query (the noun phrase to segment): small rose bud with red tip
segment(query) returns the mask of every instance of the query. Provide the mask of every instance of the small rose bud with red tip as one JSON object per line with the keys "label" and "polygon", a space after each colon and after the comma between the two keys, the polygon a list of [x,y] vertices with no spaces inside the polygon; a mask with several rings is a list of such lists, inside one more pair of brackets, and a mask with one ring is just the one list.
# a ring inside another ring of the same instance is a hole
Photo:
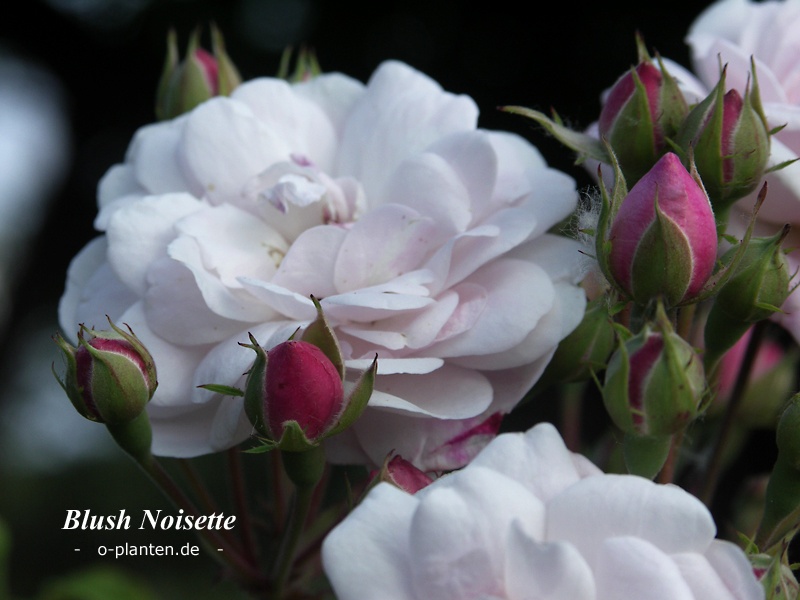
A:
{"label": "small rose bud with red tip", "polygon": [[199,104],[215,96],[228,95],[241,83],[241,76],[224,49],[223,37],[217,29],[212,26],[212,37],[213,55],[199,46],[199,30],[194,32],[190,39],[184,61],[180,62],[175,31],[171,31],[168,37],[167,55],[156,95],[156,115],[161,120],[171,119],[189,111]]}
{"label": "small rose bud with red tip", "polygon": [[64,352],[67,368],[63,380],[56,375],[57,379],[80,414],[90,420],[108,424],[118,424],[132,421],[142,413],[155,391],[157,384],[155,365],[151,355],[130,329],[126,332],[112,323],[109,319],[112,331],[88,329],[82,325],[78,335],[78,347],[73,347],[58,334],[53,338]]}
{"label": "small rose bud with red tip", "polygon": [[639,53],[639,64],[619,78],[608,93],[598,121],[598,131],[601,137],[606,139],[615,154],[628,185],[632,185],[650,169],[667,148],[667,139],[674,136],[689,111],[687,103],[676,83],[663,66],[654,64],[638,39]]}
{"label": "small rose bud with red tip", "polygon": [[263,382],[264,414],[266,429],[272,439],[280,440],[288,422],[295,421],[308,439],[314,441],[324,433],[342,408],[344,394],[342,380],[333,364],[317,346],[301,340],[289,340],[267,351],[266,376]]}
{"label": "small rose bud with red tip", "polygon": [[697,169],[716,212],[721,217],[734,202],[753,192],[762,181],[770,151],[770,134],[758,95],[758,85],[748,86],[743,97],[736,89],[725,91],[725,74],[724,69],[716,88],[690,112],[676,138],[676,143],[687,152],[692,151]]}
{"label": "small rose bud with red tip", "polygon": [[667,152],[633,187],[623,199],[613,217],[606,240],[599,248],[608,253],[601,262],[607,270],[606,276],[627,296],[639,305],[646,305],[655,298],[662,297],[668,308],[691,302],[702,290],[714,269],[717,251],[717,229],[710,202],[699,180],[685,168],[676,154]]}
{"label": "small rose bud with red tip", "polygon": [[683,431],[698,415],[707,396],[707,384],[702,361],[692,346],[674,331],[665,313],[663,304],[659,303],[655,322],[645,324],[640,332],[626,341],[622,341],[609,362],[601,389],[604,403],[613,422],[625,433],[624,451],[627,468],[633,473],[653,478],[664,465],[672,436]]}
{"label": "small rose bud with red tip", "polygon": [[251,334],[251,344],[242,344],[256,352],[256,358],[248,374],[244,393],[245,411],[255,429],[263,438],[265,451],[275,448],[290,452],[302,452],[318,446],[322,440],[341,431],[352,424],[363,411],[371,395],[377,366],[377,359],[357,380],[346,399],[344,393],[345,369],[337,339],[326,321],[319,303],[314,299],[318,312],[318,318],[308,326],[299,340],[291,339],[277,345],[268,351],[261,347]]}

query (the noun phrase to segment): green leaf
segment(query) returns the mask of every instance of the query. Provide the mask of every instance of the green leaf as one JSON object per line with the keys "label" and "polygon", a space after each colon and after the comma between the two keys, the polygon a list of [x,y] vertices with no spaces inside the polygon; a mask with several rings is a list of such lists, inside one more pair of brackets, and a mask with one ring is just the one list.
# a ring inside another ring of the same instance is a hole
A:
{"label": "green leaf", "polygon": [[542,113],[534,110],[519,106],[506,106],[500,108],[505,112],[520,115],[535,121],[564,145],[576,152],[583,158],[591,158],[604,163],[609,163],[610,159],[601,141],[589,135],[569,129],[558,122],[551,119]]}
{"label": "green leaf", "polygon": [[216,393],[228,396],[240,397],[244,397],[244,391],[238,388],[217,384],[205,384],[197,386],[197,387]]}

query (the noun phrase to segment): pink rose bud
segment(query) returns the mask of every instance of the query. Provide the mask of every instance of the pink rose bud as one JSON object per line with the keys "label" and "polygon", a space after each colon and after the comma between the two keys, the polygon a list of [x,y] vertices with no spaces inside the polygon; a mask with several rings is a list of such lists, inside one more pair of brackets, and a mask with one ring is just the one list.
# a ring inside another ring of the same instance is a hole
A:
{"label": "pink rose bud", "polygon": [[411,494],[413,494],[433,482],[432,478],[416,467],[410,462],[398,455],[390,456],[386,460],[381,469],[374,474],[373,483],[382,482],[387,482]]}
{"label": "pink rose bud", "polygon": [[770,151],[769,131],[758,95],[757,85],[747,89],[743,98],[737,90],[724,91],[725,76],[724,70],[717,85],[708,97],[696,106],[686,119],[676,139],[677,144],[687,152],[692,149],[696,167],[715,210],[719,213],[727,210],[733,203],[754,191],[762,181]]}
{"label": "pink rose bud", "polygon": [[250,333],[250,344],[239,344],[255,351],[256,357],[248,373],[244,392],[235,389],[236,395],[243,395],[246,414],[256,431],[262,436],[260,451],[268,451],[276,448],[289,453],[304,453],[319,447],[323,439],[336,435],[352,425],[364,411],[372,394],[377,368],[377,355],[370,367],[362,372],[350,388],[349,395],[344,397],[344,380],[346,371],[338,340],[323,313],[320,303],[312,296],[318,314],[316,319],[307,326],[299,340],[291,339],[276,346],[267,352]]}
{"label": "pink rose bud", "polygon": [[610,278],[620,290],[638,304],[646,305],[655,297],[662,297],[668,307],[689,303],[698,295],[713,272],[717,250],[717,229],[710,203],[700,181],[688,172],[675,153],[666,153],[653,167],[625,196],[613,218],[608,239],[610,246],[604,261]]}
{"label": "pink rose bud", "polygon": [[312,443],[322,437],[335,423],[344,405],[343,383],[339,373],[329,358],[316,345],[300,340],[288,340],[267,351],[265,368],[257,362],[248,379],[245,395],[248,414],[257,429],[271,440],[280,441],[288,424],[295,422],[308,441]]}
{"label": "pink rose bud", "polygon": [[112,331],[98,331],[81,326],[78,336],[79,346],[73,347],[57,334],[54,339],[64,352],[67,369],[63,380],[55,376],[80,414],[90,420],[113,425],[131,422],[141,414],[152,397],[157,386],[155,365],[151,355],[131,331],[127,332],[115,326],[109,319]]}
{"label": "pink rose bud", "polygon": [[602,108],[598,123],[599,135],[608,141],[619,163],[628,185],[632,185],[647,172],[663,153],[667,146],[666,139],[674,136],[688,112],[688,106],[676,83],[663,66],[656,67],[639,41],[639,64],[619,78],[612,87]]}
{"label": "pink rose bud", "polygon": [[697,416],[699,407],[706,393],[707,385],[702,361],[692,346],[672,330],[662,306],[655,324],[647,323],[637,335],[622,343],[612,356],[606,369],[602,391],[604,403],[614,423],[624,432],[648,436],[661,436],[674,434],[680,431]]}
{"label": "pink rose bud", "polygon": [[176,35],[174,31],[169,32],[167,55],[157,92],[156,105],[156,115],[161,120],[171,119],[191,110],[199,104],[217,95],[229,95],[241,82],[241,76],[225,51],[222,36],[216,28],[212,27],[213,55],[199,47],[199,29],[191,35],[184,62],[180,62],[178,54]]}

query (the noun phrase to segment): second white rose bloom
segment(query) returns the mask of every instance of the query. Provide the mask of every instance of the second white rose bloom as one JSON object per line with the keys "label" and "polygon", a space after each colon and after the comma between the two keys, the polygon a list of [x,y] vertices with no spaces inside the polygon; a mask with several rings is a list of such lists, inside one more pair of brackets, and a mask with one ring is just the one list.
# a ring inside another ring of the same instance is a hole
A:
{"label": "second white rose bloom", "polygon": [[161,382],[147,409],[154,429],[154,454],[187,457],[224,449],[243,441],[252,431],[239,400],[196,387],[207,382],[242,387],[253,354],[237,342],[248,342],[248,332],[269,349],[315,318],[311,294],[318,298],[341,343],[351,381],[379,355],[379,372],[369,408],[354,428],[332,439],[327,452],[333,461],[380,464],[392,449],[426,470],[463,466],[495,433],[499,415],[509,411],[539,377],[557,345],[580,322],[585,307],[579,249],[572,240],[547,232],[574,210],[578,196],[572,178],[548,167],[538,151],[519,136],[477,129],[478,108],[469,97],[450,94],[426,76],[399,62],[382,64],[365,85],[341,74],[327,74],[299,84],[266,77],[242,84],[227,98],[213,98],[179,118],[144,127],[136,133],[124,162],[109,170],[99,188],[98,236],[74,259],[60,307],[60,322],[65,332],[105,321],[105,315],[130,325],[154,356]]}
{"label": "second white rose bloom", "polygon": [[762,600],[765,594],[744,552],[731,542],[715,539],[716,529],[710,512],[698,499],[675,485],[661,485],[634,475],[605,475],[583,456],[569,452],[554,426],[544,422],[525,433],[503,434],[491,442],[465,469],[444,476],[412,495],[382,482],[329,534],[323,545],[323,563],[339,600],[609,600],[613,599],[684,600]]}

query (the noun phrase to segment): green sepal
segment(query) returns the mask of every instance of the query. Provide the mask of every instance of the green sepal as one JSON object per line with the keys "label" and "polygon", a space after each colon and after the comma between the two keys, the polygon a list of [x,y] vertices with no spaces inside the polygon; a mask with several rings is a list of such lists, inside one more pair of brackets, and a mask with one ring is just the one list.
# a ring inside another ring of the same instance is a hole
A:
{"label": "green sepal", "polygon": [[235,387],[218,384],[203,384],[196,387],[226,396],[241,397],[245,395],[244,391]]}
{"label": "green sepal", "polygon": [[618,284],[614,278],[609,265],[609,259],[612,243],[610,239],[611,226],[622,202],[628,193],[627,183],[613,149],[606,143],[606,148],[614,174],[614,182],[613,189],[610,195],[603,178],[602,169],[598,166],[598,178],[601,195],[600,212],[598,219],[595,241],[596,258],[600,269],[606,279],[622,297],[627,298],[627,294]]}
{"label": "green sepal", "polygon": [[[303,452],[319,445],[318,441],[314,442],[308,439],[298,422],[293,420],[283,422],[283,432],[280,439],[275,446],[282,451],[289,452]],[[326,431],[321,438],[327,437],[328,433]]]}
{"label": "green sepal", "polygon": [[253,454],[260,454],[264,453],[269,452],[277,448],[277,443],[267,439],[262,438],[258,438],[260,445],[250,448],[243,450],[244,453]]}
{"label": "green sepal", "polygon": [[686,236],[675,222],[661,211],[656,195],[655,202],[655,219],[642,236],[636,249],[632,266],[631,279],[632,292],[635,300],[641,304],[646,304],[653,298],[662,296],[668,307],[677,306],[683,298],[691,282],[692,270],[692,249]]}
{"label": "green sepal", "polygon": [[672,439],[671,435],[661,436],[647,436],[629,432],[624,434],[623,447],[623,454],[626,466],[630,474],[638,475],[652,480],[662,469],[668,457]]}
{"label": "green sepal", "polygon": [[219,95],[225,96],[229,96],[233,90],[241,84],[242,78],[238,70],[230,58],[225,49],[224,40],[223,36],[216,24],[212,22],[211,27],[212,51],[217,63],[217,91]]}
{"label": "green sepal", "polygon": [[258,433],[268,438],[270,434],[263,414],[264,410],[263,402],[264,396],[263,383],[260,386],[253,382],[265,382],[266,378],[267,354],[252,334],[248,333],[251,344],[238,344],[255,351],[256,357],[248,373],[244,393],[244,404],[245,412],[250,422]]}
{"label": "green sepal", "polygon": [[609,163],[610,159],[602,142],[590,135],[575,131],[561,124],[559,119],[554,112],[555,119],[551,119],[541,112],[520,106],[502,106],[500,110],[528,118],[536,122],[560,142],[578,154],[576,165],[588,158],[604,163]]}
{"label": "green sepal", "polygon": [[325,434],[325,438],[339,433],[354,423],[358,417],[362,414],[368,404],[370,398],[374,387],[374,382],[377,372],[377,354],[371,366],[366,370],[362,374],[348,398],[344,403],[345,408],[333,427],[328,430]]}
{"label": "green sepal", "polygon": [[340,376],[340,379],[344,380],[345,372],[345,367],[340,346],[338,341],[323,312],[319,302],[312,294],[311,299],[317,311],[317,316],[315,320],[308,325],[302,335],[301,340],[312,344],[318,347],[327,357],[333,364]]}

